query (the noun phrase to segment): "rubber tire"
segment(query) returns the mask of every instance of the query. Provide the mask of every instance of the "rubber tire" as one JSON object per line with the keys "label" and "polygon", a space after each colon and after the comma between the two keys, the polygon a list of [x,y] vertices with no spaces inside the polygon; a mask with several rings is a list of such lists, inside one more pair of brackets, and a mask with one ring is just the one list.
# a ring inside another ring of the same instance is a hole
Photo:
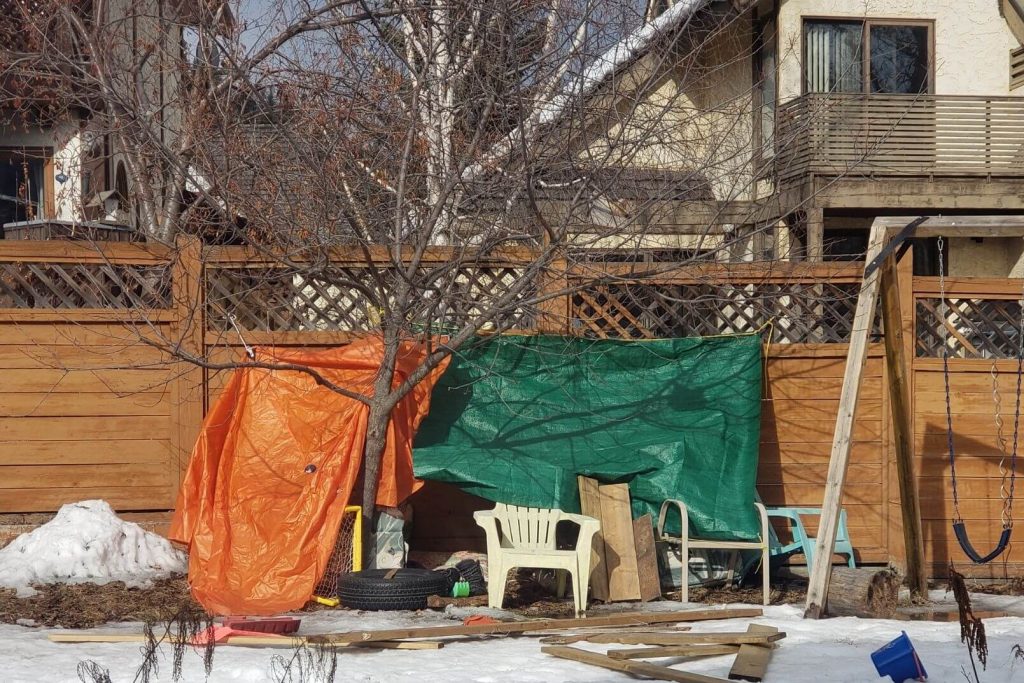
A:
{"label": "rubber tire", "polygon": [[344,575],[338,578],[338,597],[342,605],[353,609],[372,610],[417,610],[426,608],[428,596],[443,594],[447,581],[443,574],[422,569],[404,568],[398,570],[390,580],[384,578],[391,570],[368,570]]}

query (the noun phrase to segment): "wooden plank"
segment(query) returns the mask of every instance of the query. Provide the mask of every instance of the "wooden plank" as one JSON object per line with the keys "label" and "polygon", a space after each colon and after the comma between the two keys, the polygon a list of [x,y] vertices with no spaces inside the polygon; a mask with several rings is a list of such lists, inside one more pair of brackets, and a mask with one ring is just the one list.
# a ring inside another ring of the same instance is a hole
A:
{"label": "wooden plank", "polygon": [[[877,268],[868,273],[866,265],[864,280],[858,299],[851,334],[849,355],[843,383],[841,401],[830,460],[829,475],[825,490],[821,527],[816,546],[815,561],[811,571],[806,602],[805,616],[818,619],[823,616],[831,567],[831,562],[844,494],[844,486],[851,447],[853,425],[856,419],[857,399],[862,383],[862,373],[867,354],[867,344],[873,322],[879,283],[879,272]],[[865,261],[869,265],[878,257],[887,241],[886,230],[876,222],[872,227]]]}
{"label": "wooden plank", "polygon": [[[761,443],[831,443],[832,431],[831,425],[822,420],[804,420],[792,418],[774,419],[767,419],[762,415],[761,428]],[[859,418],[854,426],[852,438],[856,441],[877,441],[881,440],[882,426],[881,420]]]}
{"label": "wooden plank", "polygon": [[38,488],[49,489],[60,488],[103,487],[114,481],[120,486],[136,486],[151,487],[165,486],[170,483],[167,462],[154,463],[66,465],[10,465],[0,466],[0,490],[17,489],[27,491]]}
{"label": "wooden plank", "polygon": [[[942,236],[946,238],[957,237],[1024,237],[1024,216],[1014,215],[992,215],[986,216],[972,215],[970,216],[931,216],[926,223],[917,227],[914,233],[915,238],[936,237]],[[888,216],[876,219],[877,224],[884,229],[900,229],[917,217]]]}
{"label": "wooden plank", "polygon": [[[807,484],[822,487],[827,480],[827,466],[825,462],[811,464],[807,463],[796,465],[783,466],[779,463],[769,461],[759,458],[757,481],[759,485],[770,486],[777,485],[788,486],[796,484],[802,485]],[[869,464],[850,464],[847,477],[851,483],[860,484],[881,484],[883,477],[882,469],[875,463]]]}
{"label": "wooden plank", "polygon": [[0,420],[0,440],[5,441],[61,440],[78,441],[93,439],[126,440],[166,439],[170,425],[168,418],[161,416],[108,417],[13,417]]}
{"label": "wooden plank", "polygon": [[[787,466],[805,464],[828,464],[830,453],[830,443],[773,443],[769,442],[760,444],[760,460],[780,463]],[[869,464],[874,463],[881,463],[881,453],[877,444],[870,442],[855,442],[851,450],[851,463]]]}
{"label": "wooden plank", "polygon": [[149,438],[137,440],[91,439],[76,441],[60,441],[51,439],[36,441],[0,441],[0,466],[13,465],[60,465],[138,463],[168,463],[171,455],[169,441]]}
{"label": "wooden plank", "polygon": [[113,416],[169,416],[171,408],[168,392],[130,394],[123,396],[108,394],[95,394],[81,395],[69,393],[0,393],[0,417],[90,417]]}
{"label": "wooden plank", "polygon": [[[841,394],[843,381],[837,378],[781,378],[770,382],[768,390],[768,399],[801,399],[810,396],[816,396],[833,397]],[[877,397],[881,395],[882,388],[882,377],[864,377],[858,386],[865,397]]]}
{"label": "wooden plank", "polygon": [[140,510],[169,509],[174,505],[174,495],[170,488],[165,486],[119,486],[109,485],[100,487],[17,489],[8,489],[0,499],[0,512],[8,513],[51,512],[58,509],[62,504],[91,499],[104,499],[116,510]]}
{"label": "wooden plank", "polygon": [[[826,421],[833,422],[838,412],[839,399],[837,393],[834,397],[811,397],[788,399],[766,399],[761,401],[762,411],[762,419],[773,420],[781,416],[790,419],[801,421]],[[876,397],[861,396],[860,401],[863,405],[858,411],[860,418],[866,420],[882,420],[882,401],[880,395]]]}
{"label": "wooden plank", "polygon": [[741,647],[759,647],[750,645],[749,646],[727,645],[684,645],[613,649],[608,651],[607,655],[611,658],[619,660],[632,659],[642,659],[676,657],[696,658],[726,655],[737,653]]}
{"label": "wooden plank", "polygon": [[172,374],[166,369],[74,370],[44,369],[28,370],[5,370],[2,390],[7,393],[71,392],[78,393],[131,393],[160,391],[165,388]]}
{"label": "wooden plank", "polygon": [[894,257],[889,257],[882,264],[881,283],[883,323],[885,331],[886,365],[888,375],[889,401],[892,421],[898,484],[900,493],[906,576],[912,595],[926,600],[928,587],[924,556],[920,509],[915,482],[910,390],[904,333],[905,322],[901,306],[899,277]]}
{"label": "wooden plank", "polygon": [[169,262],[170,250],[163,245],[113,242],[90,243],[58,240],[7,240],[0,243],[0,262],[96,263],[120,263],[146,265],[156,265]]}
{"label": "wooden plank", "polygon": [[326,634],[309,638],[312,642],[363,642],[417,638],[522,633],[605,626],[623,626],[680,623],[737,618],[754,618],[762,616],[762,610],[757,608],[736,608],[732,609],[713,609],[666,612],[629,613],[590,617],[579,619],[544,619],[490,624],[443,626],[367,631],[354,631]]}
{"label": "wooden plank", "polygon": [[9,345],[0,347],[0,369],[39,369],[43,368],[58,369],[142,369],[168,367],[170,363],[170,356],[147,345],[139,344],[127,346],[121,344],[112,346],[57,345],[35,346]]}
{"label": "wooden plank", "polygon": [[144,309],[126,308],[122,309],[104,308],[72,308],[37,309],[11,308],[0,308],[0,323],[43,323],[47,322],[72,324],[77,323],[98,323],[144,324],[173,321],[175,313],[162,309]]}
{"label": "wooden plank", "polygon": [[640,600],[640,592],[635,540],[634,538],[628,484],[615,484],[599,486],[601,509],[601,524],[605,550],[605,559],[608,569],[609,601]]}
{"label": "wooden plank", "polygon": [[610,644],[656,645],[660,646],[713,644],[724,645],[756,644],[765,645],[785,638],[785,633],[749,633],[731,632],[697,633],[688,632],[682,633],[620,631],[612,633],[599,633],[565,636],[566,637],[555,636],[544,638],[542,642],[552,644],[566,644],[576,642],[584,642]]}
{"label": "wooden plank", "polygon": [[648,601],[660,598],[662,594],[656,552],[652,518],[651,514],[646,514],[637,519],[633,520],[633,533],[635,544],[635,554],[637,563],[638,583],[641,601]]}
{"label": "wooden plank", "polygon": [[[738,680],[758,682],[763,681],[772,653],[772,648],[746,644],[740,646],[739,652],[728,675],[729,680]],[[750,624],[747,629],[749,633],[766,634],[778,633],[778,629],[770,626],[755,624]]]}
{"label": "wooden plank", "polygon": [[629,674],[642,676],[658,680],[675,681],[683,683],[720,683],[727,679],[722,679],[693,673],[689,673],[661,666],[626,660],[617,660],[605,655],[569,647],[559,646],[545,646],[540,649],[543,653],[562,658]]}
{"label": "wooden plank", "polygon": [[[308,637],[302,636],[257,636],[235,635],[218,642],[217,646],[226,645],[248,647],[276,647],[299,648],[307,645]],[[52,642],[63,643],[147,643],[147,636],[140,634],[55,633],[50,633],[47,638]],[[422,650],[436,650],[444,647],[444,643],[439,641],[377,641],[364,643],[332,643],[331,647],[352,647],[376,649]],[[180,639],[168,636],[162,642],[175,645]]]}
{"label": "wooden plank", "polygon": [[165,344],[171,337],[169,323],[155,323],[151,326],[126,323],[66,323],[44,322],[38,323],[26,322],[0,325],[0,345],[15,345],[26,348],[56,345],[61,346],[109,347],[116,346],[131,347],[143,340],[149,340],[157,344]]}
{"label": "wooden plank", "polygon": [[[595,600],[608,601],[609,591],[607,566],[602,532],[600,528],[595,534],[592,542],[590,587],[591,595]],[[598,482],[594,479],[582,476],[577,476],[580,496],[582,514],[601,520],[601,503]]]}

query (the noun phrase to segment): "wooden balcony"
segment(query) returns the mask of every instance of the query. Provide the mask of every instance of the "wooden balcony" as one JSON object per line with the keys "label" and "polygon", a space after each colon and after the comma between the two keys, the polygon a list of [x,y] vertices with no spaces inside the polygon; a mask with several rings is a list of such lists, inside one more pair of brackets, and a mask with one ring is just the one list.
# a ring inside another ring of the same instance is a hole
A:
{"label": "wooden balcony", "polygon": [[853,178],[912,177],[927,179],[951,178],[1024,179],[1024,98],[1004,97],[919,95],[807,94],[780,106],[776,138],[775,173],[781,187],[794,186],[816,176]]}

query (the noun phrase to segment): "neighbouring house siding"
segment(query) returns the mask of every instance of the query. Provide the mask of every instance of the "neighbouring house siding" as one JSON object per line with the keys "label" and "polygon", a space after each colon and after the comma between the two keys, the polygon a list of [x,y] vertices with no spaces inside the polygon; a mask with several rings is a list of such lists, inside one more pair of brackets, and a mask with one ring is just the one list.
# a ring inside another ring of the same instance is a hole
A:
{"label": "neighbouring house siding", "polygon": [[935,56],[935,92],[939,94],[1009,95],[1008,52],[1019,45],[999,11],[999,3],[992,0],[958,0],[954,2],[933,0],[790,0],[781,3],[778,20],[779,32],[780,71],[779,76],[780,100],[785,101],[800,95],[802,91],[801,46],[803,17],[837,17],[887,19],[892,18],[934,20]]}
{"label": "neighbouring house siding", "polygon": [[[751,41],[749,16],[730,20],[722,28],[714,29],[694,59],[682,59],[666,47],[654,51],[616,84],[620,93],[641,74],[663,69],[663,75],[636,98],[626,94],[597,117],[604,124],[596,126],[577,157],[580,161],[608,165],[622,164],[641,169],[691,172],[704,178],[709,192],[718,200],[740,200],[750,198],[751,173],[750,168],[752,127],[751,100],[752,77],[750,57]],[[665,61],[672,65],[665,70]]]}
{"label": "neighbouring house siding", "polygon": [[[82,177],[81,170],[82,148],[82,135],[78,123],[70,123],[51,128],[22,130],[0,129],[0,148],[46,148],[52,150],[53,157],[52,172],[53,198],[54,215],[45,217],[65,220],[76,220],[81,218],[82,200],[81,189]],[[68,177],[62,184],[56,178],[62,174]]]}

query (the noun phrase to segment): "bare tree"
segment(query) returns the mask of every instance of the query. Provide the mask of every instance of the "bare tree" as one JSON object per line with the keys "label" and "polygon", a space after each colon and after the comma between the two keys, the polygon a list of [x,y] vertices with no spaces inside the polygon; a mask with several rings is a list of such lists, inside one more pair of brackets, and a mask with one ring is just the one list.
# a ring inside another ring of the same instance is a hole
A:
{"label": "bare tree", "polygon": [[[289,311],[241,326],[243,330],[355,329],[381,335],[385,355],[369,393],[334,385],[312,368],[247,360],[223,362],[164,338],[165,348],[190,363],[216,369],[253,365],[306,372],[328,388],[368,405],[363,502],[372,513],[389,416],[401,397],[481,330],[536,327],[566,331],[564,315],[544,306],[556,296],[617,277],[593,264],[604,259],[631,262],[633,279],[659,272],[658,259],[679,263],[747,258],[781,218],[759,209],[756,187],[771,161],[756,162],[752,140],[751,24],[748,16],[693,0],[679,0],[656,17],[630,0],[451,0],[445,3],[404,0],[277,0],[252,7],[183,2],[172,8],[147,0],[98,0],[87,14],[72,0],[11,0],[24,40],[0,52],[5,107],[14,126],[53,126],[62,121],[80,121],[84,147],[110,149],[95,167],[125,165],[128,184],[122,214],[149,240],[172,245],[178,235],[197,235],[206,243],[244,244],[270,269],[237,277],[208,312],[216,329],[231,330],[244,298]],[[430,351],[415,372],[396,384],[395,366],[401,343],[412,339]],[[515,265],[481,283],[475,273],[502,257]]]}

